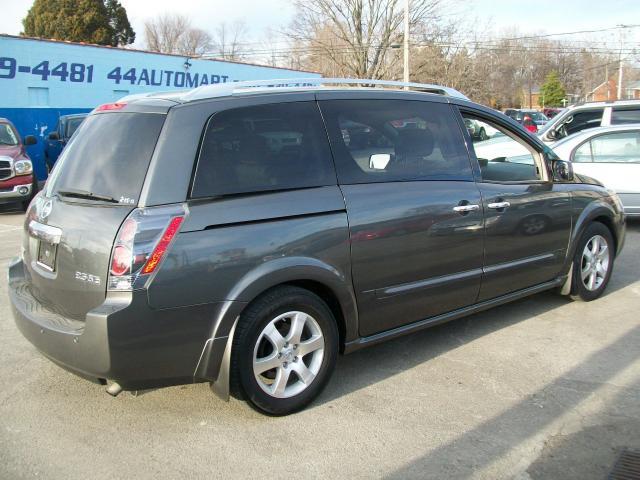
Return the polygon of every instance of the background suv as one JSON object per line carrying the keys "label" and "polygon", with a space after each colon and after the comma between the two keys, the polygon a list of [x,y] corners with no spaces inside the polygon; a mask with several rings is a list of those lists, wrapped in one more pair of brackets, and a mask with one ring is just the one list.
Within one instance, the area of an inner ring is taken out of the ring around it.
{"label": "background suv", "polygon": [[64,147],[87,116],[87,114],[74,114],[70,115],[64,115],[60,117],[54,131],[48,134],[44,152],[46,166],[48,171],[51,171]]}
{"label": "background suv", "polygon": [[588,128],[593,128],[603,126],[640,123],[640,100],[622,100],[624,101],[593,102],[570,106],[556,115],[540,129],[539,136],[545,143],[550,143]]}
{"label": "background suv", "polygon": [[[52,360],[87,378],[107,383],[109,393],[208,380],[224,399],[231,393],[264,412],[278,416],[301,409],[316,397],[330,378],[339,352],[345,353],[551,288],[590,301],[603,294],[624,239],[624,217],[618,197],[591,179],[574,176],[570,166],[506,116],[471,102],[454,90],[431,85],[408,85],[368,80],[313,79],[278,82],[254,82],[202,87],[189,92],[134,97],[100,107],[90,114],[63,152],[43,192],[38,195],[27,212],[22,255],[9,266],[9,295],[19,330]],[[501,132],[504,147],[470,136],[464,120]],[[361,88],[343,88],[356,82]]]}

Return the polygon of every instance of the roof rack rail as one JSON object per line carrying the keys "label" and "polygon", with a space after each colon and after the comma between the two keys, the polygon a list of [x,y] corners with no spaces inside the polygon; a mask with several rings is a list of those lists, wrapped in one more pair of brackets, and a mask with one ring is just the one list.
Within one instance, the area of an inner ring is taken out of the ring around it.
{"label": "roof rack rail", "polygon": [[247,93],[255,93],[275,88],[291,90],[296,89],[310,89],[330,85],[351,85],[363,87],[389,87],[402,88],[415,91],[449,96],[462,99],[469,100],[464,94],[452,88],[438,85],[384,80],[341,78],[296,78],[230,82],[198,87],[182,95],[181,100],[186,102],[203,99],[230,96]]}

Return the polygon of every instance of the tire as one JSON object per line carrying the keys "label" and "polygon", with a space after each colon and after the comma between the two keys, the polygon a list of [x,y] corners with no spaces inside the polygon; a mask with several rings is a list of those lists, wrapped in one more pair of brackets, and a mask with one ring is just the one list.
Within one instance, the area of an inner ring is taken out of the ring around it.
{"label": "tire", "polygon": [[284,286],[272,289],[253,301],[242,314],[237,324],[232,345],[230,376],[230,390],[232,395],[245,400],[258,411],[275,416],[286,415],[301,410],[316,398],[325,387],[334,369],[338,351],[338,332],[335,319],[330,309],[318,296],[307,290],[292,286]]}
{"label": "tire", "polygon": [[591,301],[601,297],[609,281],[613,268],[615,253],[615,249],[613,237],[609,229],[601,223],[593,222],[586,229],[580,238],[573,260],[573,273],[571,293],[572,298],[576,300]]}

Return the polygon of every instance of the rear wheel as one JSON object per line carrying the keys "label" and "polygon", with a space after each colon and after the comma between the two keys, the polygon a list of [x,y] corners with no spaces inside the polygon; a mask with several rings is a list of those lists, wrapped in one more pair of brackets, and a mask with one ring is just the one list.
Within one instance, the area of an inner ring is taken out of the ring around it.
{"label": "rear wheel", "polygon": [[255,408],[270,415],[285,415],[300,410],[310,403],[325,387],[335,366],[338,348],[338,334],[335,320],[329,308],[318,296],[307,290],[296,287],[279,287],[265,294],[252,303],[242,315],[236,328],[232,350],[230,387],[233,395],[246,400]]}
{"label": "rear wheel", "polygon": [[601,296],[609,282],[614,262],[614,242],[610,231],[606,226],[598,222],[594,222],[586,229],[581,238],[575,253],[573,263],[572,296],[585,301],[591,301]]}

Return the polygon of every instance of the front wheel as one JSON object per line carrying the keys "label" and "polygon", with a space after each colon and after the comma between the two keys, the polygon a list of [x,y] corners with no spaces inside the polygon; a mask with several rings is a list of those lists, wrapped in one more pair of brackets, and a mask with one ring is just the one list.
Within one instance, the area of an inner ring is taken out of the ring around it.
{"label": "front wheel", "polygon": [[318,396],[327,383],[335,366],[338,349],[338,333],[335,319],[330,309],[317,295],[305,289],[287,286],[277,288],[265,294],[249,305],[239,320],[233,340],[231,365],[231,392],[237,397],[246,399],[254,408],[271,415],[285,415],[302,409]]}
{"label": "front wheel", "polygon": [[572,296],[587,302],[596,299],[602,295],[609,281],[613,268],[615,252],[612,234],[606,226],[597,221],[587,227],[578,244],[573,262]]}

